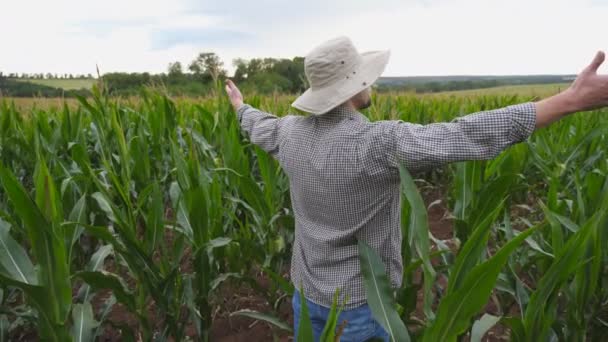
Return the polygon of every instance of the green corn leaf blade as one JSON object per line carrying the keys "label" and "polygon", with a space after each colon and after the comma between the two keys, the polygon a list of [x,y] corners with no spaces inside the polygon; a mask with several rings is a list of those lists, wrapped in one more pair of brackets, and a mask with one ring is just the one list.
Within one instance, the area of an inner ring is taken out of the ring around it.
{"label": "green corn leaf blade", "polygon": [[[86,271],[98,271],[102,269],[106,258],[113,252],[113,248],[111,244],[100,246],[98,249],[92,256],[85,268]],[[85,283],[79,290],[78,297],[82,296],[84,303],[88,302],[91,293],[90,286]]]}
{"label": "green corn leaf blade", "polygon": [[121,223],[115,215],[114,211],[109,201],[106,197],[106,196],[99,192],[97,192],[92,194],[92,198],[97,202],[100,208],[107,216],[112,222]]}
{"label": "green corn leaf blade", "polygon": [[403,165],[399,166],[401,181],[401,191],[405,196],[411,208],[409,212],[410,216],[408,225],[404,235],[412,250],[414,250],[418,256],[423,262],[424,284],[424,305],[423,309],[427,318],[433,318],[434,314],[431,307],[433,300],[433,294],[432,287],[435,281],[436,273],[431,263],[430,254],[430,247],[428,221],[426,207],[412,177]]}
{"label": "green corn leaf blade", "polygon": [[337,322],[339,316],[341,311],[338,307],[339,289],[336,289],[333,299],[331,308],[327,318],[326,323],[322,332],[320,339],[320,341],[324,341],[333,342],[335,339],[335,333]]}
{"label": "green corn leaf blade", "polygon": [[147,208],[145,234],[146,235],[145,242],[147,249],[150,253],[154,251],[162,238],[164,226],[164,222],[163,217],[164,213],[163,198],[160,186],[155,182],[152,187],[152,191],[149,195],[149,205]]}
{"label": "green corn leaf blade", "polygon": [[502,317],[498,316],[494,316],[486,313],[478,320],[474,322],[471,333],[471,342],[481,342],[483,337],[494,325],[500,321]]}
{"label": "green corn leaf blade", "polygon": [[223,273],[214,278],[209,285],[210,290],[209,291],[209,295],[211,295],[211,292],[215,290],[220,284],[230,278],[242,278],[241,274],[232,272],[228,273]]}
{"label": "green corn leaf blade", "polygon": [[510,338],[514,342],[527,342],[525,334],[525,330],[522,319],[518,317],[505,317],[501,319],[501,323],[505,325],[510,328],[511,334]]}
{"label": "green corn leaf blade", "polygon": [[468,221],[473,227],[477,227],[481,222],[485,221],[486,217],[494,212],[495,208],[504,204],[510,192],[514,187],[517,177],[512,174],[506,174],[498,177],[488,182],[483,184],[481,189],[475,197],[475,208],[471,208],[470,217]]}
{"label": "green corn leaf blade", "polygon": [[[71,211],[69,215],[69,221],[74,222],[86,223],[86,193],[78,200]],[[82,226],[76,226],[71,235],[68,242],[69,244],[68,261],[72,261],[72,249],[74,245],[79,239],[84,229]]]}
{"label": "green corn leaf blade", "polygon": [[314,340],[313,333],[312,323],[310,317],[307,303],[302,287],[300,287],[299,293],[301,306],[300,311],[298,332],[297,333],[297,342],[308,342]]}
{"label": "green corn leaf blade", "polygon": [[598,231],[598,229],[594,229],[586,243],[582,247],[585,251],[583,257],[584,260],[589,260],[576,274],[573,284],[575,295],[575,301],[577,310],[573,310],[581,321],[586,321],[585,314],[588,310],[589,306],[593,305],[592,298],[596,293],[596,291],[601,273],[603,255],[601,247],[601,235]]}
{"label": "green corn leaf blade", "polygon": [[36,246],[41,238],[38,234],[32,234],[40,229],[50,233],[52,231],[49,224],[34,202],[23,187],[17,180],[10,170],[3,166],[0,166],[0,179],[5,190],[5,194],[13,204],[16,213],[23,222],[25,226],[32,243]]}
{"label": "green corn leaf blade", "polygon": [[48,289],[42,286],[24,284],[26,283],[19,282],[7,277],[0,273],[0,282],[8,286],[12,286],[18,288],[24,292],[30,301],[38,311],[38,316],[37,329],[42,341],[43,340],[54,341],[64,341],[69,336],[69,332],[66,328],[65,322],[58,322],[55,318],[56,312],[55,308],[56,304],[49,294]]}
{"label": "green corn leaf blade", "polygon": [[198,248],[204,246],[208,241],[209,234],[208,225],[209,221],[208,210],[208,194],[206,189],[200,186],[196,186],[190,189],[189,189],[183,193],[183,199],[185,206],[185,215],[187,215],[187,221],[193,232],[193,244]]}
{"label": "green corn leaf blade", "polygon": [[184,298],[185,304],[190,314],[190,318],[192,321],[196,332],[198,336],[202,336],[203,332],[202,321],[202,316],[197,306],[196,301],[197,301],[194,289],[193,288],[193,278],[191,275],[183,277],[184,287]]}
{"label": "green corn leaf blade", "polygon": [[126,306],[131,312],[135,312],[135,296],[128,288],[121,278],[117,275],[106,271],[101,270],[99,271],[82,271],[74,274],[74,278],[79,278],[86,282],[91,287],[96,290],[103,289],[110,289],[116,297],[118,301]]}
{"label": "green corn leaf blade", "polygon": [[558,254],[564,244],[564,236],[561,223],[553,214],[554,213],[548,209],[540,200],[539,204],[543,211],[547,220],[551,227],[551,240],[554,254]]}
{"label": "green corn leaf blade", "polygon": [[172,139],[170,144],[171,150],[171,154],[175,165],[176,173],[177,180],[182,190],[186,190],[191,188],[192,184],[188,170],[188,166],[184,158],[183,159],[183,154],[175,141]]}
{"label": "green corn leaf blade", "polygon": [[93,331],[100,323],[95,320],[92,307],[90,303],[87,302],[83,304],[76,304],[73,306],[72,315],[73,324],[72,329],[72,337],[74,342],[85,342],[94,340]]}
{"label": "green corn leaf blade", "polygon": [[277,203],[275,201],[281,196],[275,192],[277,192],[279,176],[277,173],[277,164],[275,160],[267,153],[263,151],[263,150],[256,146],[254,149],[254,151],[258,161],[258,165],[262,179],[265,185],[264,188],[264,196],[267,206],[271,208],[276,207]]}
{"label": "green corn leaf blade", "polygon": [[6,269],[7,276],[17,281],[30,285],[38,285],[38,281],[34,267],[28,255],[21,245],[14,240],[10,234],[10,224],[0,219],[0,264],[5,271]]}
{"label": "green corn leaf blade", "polygon": [[555,219],[571,232],[575,233],[580,229],[579,225],[573,222],[570,218],[551,212],[551,216]]}
{"label": "green corn leaf blade", "polygon": [[130,179],[130,165],[131,159],[129,155],[126,141],[123,130],[118,118],[119,110],[113,110],[111,115],[110,115],[112,130],[116,138],[116,142],[118,143],[120,159],[123,162],[121,166],[122,172],[123,180],[127,180]]}
{"label": "green corn leaf blade", "polygon": [[293,330],[287,323],[282,321],[276,316],[256,311],[254,310],[244,309],[231,313],[230,316],[242,316],[247,317],[266,322],[283,330],[291,333]]}
{"label": "green corn leaf blade", "polygon": [[456,200],[454,204],[454,213],[457,219],[466,220],[470,214],[470,208],[469,207],[474,198],[474,195],[477,191],[479,189],[483,173],[482,161],[468,161],[468,162],[455,163],[454,184],[454,196]]}
{"label": "green corn leaf blade", "polygon": [[397,311],[393,296],[393,292],[388,278],[385,271],[385,266],[381,259],[373,249],[366,243],[362,240],[358,241],[359,258],[365,286],[367,300],[374,317],[385,329],[393,341],[411,341],[406,328]]}
{"label": "green corn leaf blade", "polygon": [[456,341],[457,337],[465,331],[469,327],[471,318],[483,308],[490,296],[500,272],[510,255],[528,236],[534,232],[536,227],[533,227],[521,233],[505,244],[502,248],[497,251],[495,255],[472,269],[466,277],[460,289],[454,291],[447,295],[441,300],[437,313],[436,319],[429,329],[425,333],[423,341]]}
{"label": "green corn leaf blade", "polygon": [[[67,320],[71,307],[71,285],[65,245],[63,234],[57,235],[53,229],[53,223],[46,220],[44,216],[22,186],[7,168],[0,166],[0,177],[6,194],[12,203],[15,211],[26,227],[35,256],[39,263],[40,271],[40,285],[44,285],[50,299],[51,307],[46,308],[52,311],[47,313],[53,324],[61,324]],[[42,187],[41,192],[49,188]]]}
{"label": "green corn leaf blade", "polygon": [[75,229],[76,226],[81,225],[87,232],[87,233],[104,242],[112,245],[115,250],[122,250],[124,246],[123,244],[119,242],[117,238],[109,231],[107,227],[93,226],[88,224],[84,224],[69,222],[64,222],[63,225],[70,229]]}
{"label": "green corn leaf blade", "polygon": [[102,269],[104,264],[105,259],[112,253],[113,249],[112,245],[103,245],[98,248],[96,252],[92,255],[90,260],[87,264],[85,268],[88,271],[96,271]]}
{"label": "green corn leaf blade", "polygon": [[231,243],[232,242],[232,238],[228,237],[219,237],[211,240],[206,243],[206,247],[208,252],[210,252],[215,248],[223,247]]}
{"label": "green corn leaf blade", "polygon": [[8,342],[10,323],[7,316],[3,314],[4,315],[0,315],[0,342]]}
{"label": "green corn leaf blade", "polygon": [[182,197],[178,200],[177,211],[177,222],[181,228],[183,233],[190,241],[194,241],[194,231],[190,219],[186,203],[186,199]]}
{"label": "green corn leaf blade", "polygon": [[537,283],[536,289],[531,296],[524,317],[524,324],[527,337],[535,340],[539,340],[546,336],[554,318],[554,313],[550,309],[555,308],[556,298],[555,293],[571,275],[581,267],[583,262],[583,257],[586,251],[585,245],[592,234],[598,227],[605,212],[601,211],[595,214],[573,235],[567,240],[566,244],[562,247],[551,265]]}
{"label": "green corn leaf blade", "polygon": [[294,292],[295,292],[295,288],[292,282],[289,281],[271,269],[267,267],[263,268],[263,270],[272,280],[282,291],[288,295],[293,296]]}
{"label": "green corn leaf blade", "polygon": [[55,224],[62,222],[63,218],[62,202],[57,191],[54,181],[50,174],[44,158],[39,155],[35,174],[36,202],[38,207],[49,222],[53,222]]}
{"label": "green corn leaf blade", "polygon": [[240,185],[239,189],[245,201],[257,212],[264,218],[265,222],[269,222],[271,219],[273,214],[272,209],[268,207],[267,203],[264,199],[264,194],[255,180],[247,176],[248,174],[240,179]]}
{"label": "green corn leaf blade", "polygon": [[458,254],[450,275],[447,293],[450,293],[460,288],[466,276],[470,271],[474,267],[479,263],[482,252],[485,250],[492,225],[495,220],[502,209],[504,202],[503,201],[477,226]]}

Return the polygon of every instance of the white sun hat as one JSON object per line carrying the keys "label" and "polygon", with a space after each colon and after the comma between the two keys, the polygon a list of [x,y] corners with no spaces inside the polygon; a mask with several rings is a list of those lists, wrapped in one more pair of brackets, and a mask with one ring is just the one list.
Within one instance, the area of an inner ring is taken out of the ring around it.
{"label": "white sun hat", "polygon": [[323,114],[345,102],[361,91],[371,86],[380,76],[384,71],[390,55],[389,50],[358,53],[351,40],[347,37],[342,36],[328,41],[313,49],[305,58],[305,74],[311,87],[293,102],[292,106],[303,111],[317,115]]}

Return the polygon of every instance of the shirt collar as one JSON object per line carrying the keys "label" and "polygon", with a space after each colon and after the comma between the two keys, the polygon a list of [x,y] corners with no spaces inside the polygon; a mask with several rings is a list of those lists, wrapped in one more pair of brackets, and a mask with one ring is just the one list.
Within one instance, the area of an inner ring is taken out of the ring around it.
{"label": "shirt collar", "polygon": [[349,107],[345,106],[338,106],[326,113],[321,115],[321,117],[332,119],[342,120],[347,119],[361,119],[363,115],[357,111]]}

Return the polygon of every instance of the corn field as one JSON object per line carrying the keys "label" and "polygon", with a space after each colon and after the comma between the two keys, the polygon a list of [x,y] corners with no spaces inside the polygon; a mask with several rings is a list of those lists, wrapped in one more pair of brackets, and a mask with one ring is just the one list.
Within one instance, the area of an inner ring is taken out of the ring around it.
{"label": "corn field", "polygon": [[[293,295],[294,287],[286,276],[294,234],[294,219],[290,208],[288,180],[276,161],[242,136],[235,114],[218,86],[217,96],[199,101],[173,101],[159,90],[143,89],[138,101],[130,103],[107,96],[102,87],[94,87],[93,98],[80,98],[78,104],[43,110],[21,110],[5,99],[0,105],[0,341],[9,340],[18,331],[30,330],[37,341],[94,341],[108,329],[119,331],[122,341],[209,340],[218,289],[226,283],[244,284],[255,290],[275,309]],[[479,341],[491,331],[502,331],[502,341],[601,341],[608,330],[608,112],[577,113],[535,134],[526,142],[510,148],[491,161],[463,162],[412,176],[402,168],[402,253],[405,270],[402,288],[392,292],[380,257],[363,242],[358,245],[370,308],[395,341]],[[398,119],[420,123],[448,121],[458,116],[531,100],[523,96],[427,97],[380,93],[365,114],[372,120]],[[429,226],[428,210],[440,202],[425,203],[425,193],[438,190],[453,232],[449,238],[435,236]],[[272,326],[276,338],[293,334],[290,323],[278,318],[276,312],[241,310],[232,315],[250,317]],[[246,97],[247,103],[280,116],[290,112],[291,97]],[[322,341],[338,340],[340,303],[335,301]],[[120,308],[137,319],[137,328],[109,318],[111,312]],[[298,335],[301,341],[312,340],[310,324],[303,313]],[[251,272],[256,269],[272,280],[269,287],[261,288]]]}

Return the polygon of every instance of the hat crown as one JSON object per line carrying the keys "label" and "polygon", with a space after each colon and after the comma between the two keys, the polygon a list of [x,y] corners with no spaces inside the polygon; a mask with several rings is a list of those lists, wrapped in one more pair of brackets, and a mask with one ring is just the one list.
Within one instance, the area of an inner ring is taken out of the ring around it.
{"label": "hat crown", "polygon": [[306,76],[312,89],[317,89],[329,86],[341,81],[351,78],[351,75],[355,75],[361,62],[361,57],[351,41],[348,37],[339,37],[328,41],[318,46],[305,56],[304,66]]}

